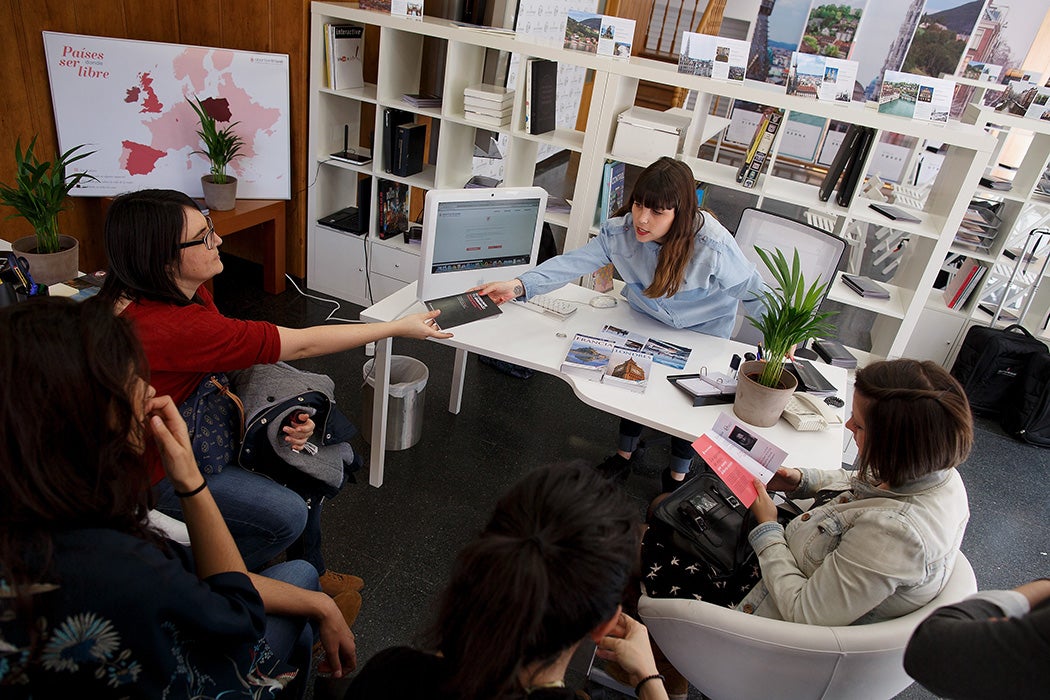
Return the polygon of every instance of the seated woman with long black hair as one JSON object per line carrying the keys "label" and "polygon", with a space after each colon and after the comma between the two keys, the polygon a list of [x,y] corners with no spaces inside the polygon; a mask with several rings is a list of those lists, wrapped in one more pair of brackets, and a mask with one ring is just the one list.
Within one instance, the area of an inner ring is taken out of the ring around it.
{"label": "seated woman with long black hair", "polygon": [[459,553],[450,581],[441,598],[425,651],[399,646],[379,653],[357,674],[346,695],[347,700],[427,698],[438,700],[484,700],[528,697],[532,700],[558,700],[578,697],[563,683],[567,665],[578,645],[586,638],[598,643],[598,656],[618,662],[644,700],[667,700],[661,677],[657,672],[645,627],[621,612],[620,602],[629,579],[638,566],[638,511],[618,486],[585,465],[544,467],[527,475],[499,501],[485,530]]}
{"label": "seated woman with long black hair", "polygon": [[[0,696],[7,697],[13,685],[31,697],[269,697],[298,677],[298,691],[305,691],[315,634],[327,655],[321,667],[342,676],[357,664],[353,637],[334,600],[320,591],[317,572],[307,561],[289,561],[249,575],[193,456],[186,427],[170,397],[157,395],[149,384],[146,360],[129,322],[115,316],[107,304],[43,298],[0,309],[0,659]],[[166,475],[183,507],[193,553],[171,544],[146,524],[153,494],[143,452],[150,441],[157,444]]]}

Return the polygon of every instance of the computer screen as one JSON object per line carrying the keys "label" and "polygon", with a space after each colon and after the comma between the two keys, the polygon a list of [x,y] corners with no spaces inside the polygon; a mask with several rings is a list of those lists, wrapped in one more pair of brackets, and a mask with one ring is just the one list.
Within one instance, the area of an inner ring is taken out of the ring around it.
{"label": "computer screen", "polygon": [[428,300],[459,293],[488,282],[512,279],[535,266],[546,203],[547,194],[541,187],[448,190],[432,190],[427,193],[424,212],[418,295],[421,300]]}

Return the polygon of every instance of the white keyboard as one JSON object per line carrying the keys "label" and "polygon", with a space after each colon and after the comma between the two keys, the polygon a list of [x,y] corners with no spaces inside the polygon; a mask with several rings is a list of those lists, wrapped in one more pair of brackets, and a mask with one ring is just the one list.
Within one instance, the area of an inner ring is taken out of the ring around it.
{"label": "white keyboard", "polygon": [[575,304],[546,295],[535,295],[527,301],[514,301],[521,307],[529,309],[538,313],[543,313],[554,317],[563,320],[567,318],[576,312],[577,308]]}

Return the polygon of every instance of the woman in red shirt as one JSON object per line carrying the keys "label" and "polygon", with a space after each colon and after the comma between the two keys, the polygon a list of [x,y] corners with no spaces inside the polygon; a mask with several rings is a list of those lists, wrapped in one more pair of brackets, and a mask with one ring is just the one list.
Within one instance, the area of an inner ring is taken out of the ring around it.
{"label": "woman in red shirt", "polygon": [[[105,225],[105,246],[110,268],[101,295],[123,317],[131,320],[143,345],[157,394],[170,395],[177,405],[186,401],[211,374],[247,368],[256,364],[311,357],[352,349],[389,336],[421,338],[448,338],[451,334],[440,332],[433,323],[435,312],[414,314],[389,323],[288,328],[261,321],[245,321],[222,316],[204,284],[224,269],[218,250],[222,240],[195,201],[183,193],[170,190],[145,190],[118,196],[109,208]],[[250,569],[259,567],[283,551],[302,534],[308,550],[302,556],[318,568],[323,589],[332,596],[361,589],[361,579],[326,571],[319,549],[320,507],[308,508],[301,496],[271,480],[230,463],[207,477],[210,489]],[[152,474],[160,511],[181,519],[181,507],[155,459]],[[302,445],[313,428],[309,424],[286,428],[290,445]]]}

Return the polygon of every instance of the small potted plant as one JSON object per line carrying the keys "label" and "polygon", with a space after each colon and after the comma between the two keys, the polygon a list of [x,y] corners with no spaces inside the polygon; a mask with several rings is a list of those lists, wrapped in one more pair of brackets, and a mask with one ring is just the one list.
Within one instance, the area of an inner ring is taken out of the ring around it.
{"label": "small potted plant", "polygon": [[39,284],[52,284],[77,277],[79,263],[78,257],[79,245],[76,237],[59,234],[58,215],[62,210],[69,192],[85,179],[92,180],[97,178],[84,171],[67,176],[66,170],[69,165],[95,153],[76,153],[85,146],[78,145],[61,154],[53,161],[40,161],[35,150],[36,140],[35,135],[23,153],[19,139],[16,143],[15,154],[16,171],[14,185],[0,184],[0,203],[14,208],[15,212],[9,218],[20,216],[26,219],[35,231],[35,235],[18,239],[12,243],[13,250],[28,260],[30,273]]}
{"label": "small potted plant", "polygon": [[756,246],[756,250],[775,280],[776,286],[758,295],[764,309],[759,317],[746,316],[747,320],[763,334],[763,359],[744,363],[740,369],[734,406],[735,415],[754,426],[769,427],[776,423],[798,383],[790,372],[784,372],[784,361],[795,346],[812,338],[834,334],[834,326],[826,320],[835,312],[820,312],[818,308],[824,296],[827,285],[816,282],[807,287],[802,271],[798,251],[794,251],[793,259],[790,265],[782,251],[776,249],[771,253]]}
{"label": "small potted plant", "polygon": [[241,122],[233,122],[220,129],[214,116],[210,113],[198,97],[189,103],[199,118],[200,128],[197,133],[204,145],[204,150],[193,151],[207,156],[210,162],[210,174],[201,177],[202,187],[207,208],[214,210],[231,210],[235,207],[237,179],[227,173],[227,168],[234,158],[240,157],[245,142],[233,129]]}

